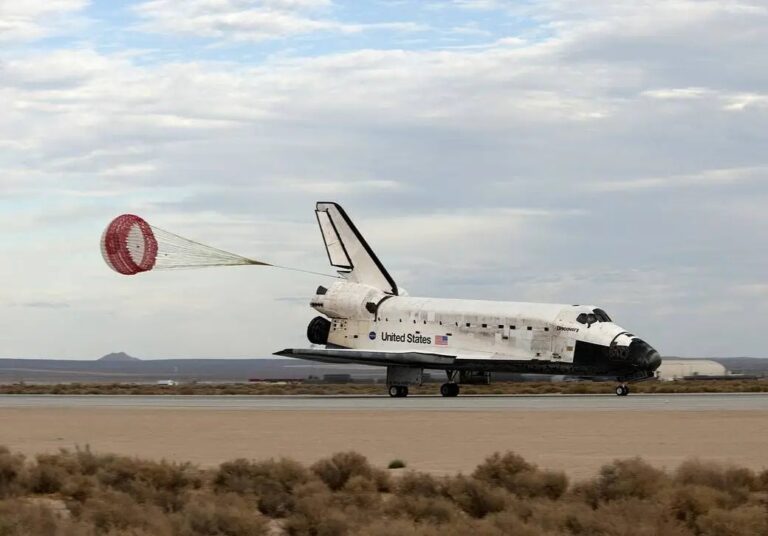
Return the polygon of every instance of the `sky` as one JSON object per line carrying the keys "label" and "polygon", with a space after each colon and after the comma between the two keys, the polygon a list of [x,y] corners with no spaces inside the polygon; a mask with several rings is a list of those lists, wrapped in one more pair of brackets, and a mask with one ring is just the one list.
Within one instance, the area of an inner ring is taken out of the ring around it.
{"label": "sky", "polygon": [[768,313],[768,6],[759,0],[549,0],[358,1],[326,0],[0,0],[0,246],[0,356],[91,359],[116,350],[144,358],[195,357],[263,357],[283,348],[306,346],[306,325],[315,314],[307,305],[322,277],[257,267],[155,272],[127,278],[110,271],[101,258],[98,239],[110,219],[125,212],[138,213],[158,227],[268,262],[330,273],[313,210],[315,200],[341,202],[399,285],[412,295],[601,305],[616,321],[669,356],[768,356],[764,334]]}

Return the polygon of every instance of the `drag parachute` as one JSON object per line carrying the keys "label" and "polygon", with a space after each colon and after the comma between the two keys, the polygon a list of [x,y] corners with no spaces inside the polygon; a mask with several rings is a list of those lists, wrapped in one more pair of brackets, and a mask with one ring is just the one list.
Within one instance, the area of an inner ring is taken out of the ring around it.
{"label": "drag parachute", "polygon": [[219,266],[254,265],[272,266],[268,263],[258,261],[201,244],[155,227],[136,215],[124,214],[114,219],[106,228],[101,238],[101,249],[105,262],[115,271],[124,275],[132,275],[153,270]]}

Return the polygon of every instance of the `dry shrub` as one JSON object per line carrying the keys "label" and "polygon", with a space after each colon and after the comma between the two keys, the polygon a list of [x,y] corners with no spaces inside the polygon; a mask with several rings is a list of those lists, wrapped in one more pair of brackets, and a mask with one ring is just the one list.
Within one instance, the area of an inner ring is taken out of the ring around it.
{"label": "dry shrub", "polygon": [[565,474],[561,472],[541,471],[535,466],[527,462],[520,456],[510,451],[502,455],[496,452],[474,470],[473,476],[494,486],[502,487],[513,493],[522,497],[545,497],[553,499],[559,498],[568,489],[568,480]]}
{"label": "dry shrub", "polygon": [[458,512],[455,504],[445,498],[439,497],[405,496],[394,496],[386,505],[385,511],[392,517],[406,517],[416,522],[432,524],[443,524],[451,522],[455,520]]}
{"label": "dry shrub", "polygon": [[127,493],[112,491],[105,491],[98,496],[87,500],[83,505],[79,513],[79,517],[94,527],[99,534],[109,533],[111,531],[142,531],[159,536],[172,535],[172,528],[168,516],[157,506],[150,504],[140,504]]}
{"label": "dry shrub", "polygon": [[653,467],[639,458],[634,458],[623,460],[616,460],[611,464],[603,466],[597,479],[577,485],[574,490],[576,494],[581,496],[595,508],[600,501],[608,501],[629,498],[638,498],[643,499],[652,497],[657,494],[668,485],[668,477],[664,472]]}
{"label": "dry shrub", "polygon": [[69,477],[66,471],[62,468],[52,464],[38,462],[38,464],[30,468],[28,475],[28,488],[32,493],[41,494],[50,494],[59,492],[65,484]]}
{"label": "dry shrub", "polygon": [[22,481],[25,473],[25,460],[23,455],[10,452],[7,447],[0,446],[0,498],[11,496],[20,493],[23,489],[23,485]]}
{"label": "dry shrub", "polygon": [[353,476],[347,482],[340,492],[338,492],[335,498],[335,503],[345,507],[351,507],[365,510],[369,513],[373,512],[377,509],[381,502],[381,497],[376,482],[361,476]]}
{"label": "dry shrub", "polygon": [[[526,522],[526,527],[535,527],[540,533],[555,534],[621,536],[629,535],[638,536],[692,536],[691,532],[681,523],[666,514],[661,503],[654,499],[642,499],[630,497],[600,503],[597,508],[583,502],[570,500],[566,498],[555,501],[544,499],[528,500],[526,504],[531,508],[531,514],[517,515],[521,520]],[[504,512],[514,511],[510,509]]]}
{"label": "dry shrub", "polygon": [[395,535],[400,536],[439,536],[440,534],[435,527],[426,527],[405,519],[379,519],[373,521],[365,527],[361,528],[358,532],[358,536],[391,536]]}
{"label": "dry shrub", "polygon": [[165,511],[175,511],[183,506],[183,491],[197,489],[203,484],[198,470],[193,465],[186,463],[182,464],[170,463],[165,461],[153,462],[119,456],[102,457],[100,465],[96,473],[97,480],[105,487],[126,493],[138,501],[150,503],[160,506]]}
{"label": "dry shrub", "polygon": [[601,531],[606,534],[642,536],[653,536],[660,535],[671,536],[675,535],[684,536],[690,534],[687,528],[681,523],[667,515],[660,503],[655,501],[635,498],[617,500],[602,504],[595,513]]}
{"label": "dry shrub", "polygon": [[33,505],[21,500],[7,500],[0,503],[0,535],[5,536],[95,536],[95,531],[83,524],[57,516],[50,509],[40,505]]}
{"label": "dry shrub", "polygon": [[603,503],[596,509],[585,503],[566,500],[552,501],[534,500],[533,513],[527,523],[527,527],[535,527],[539,534],[564,534],[584,536],[600,535],[605,536],[654,536],[658,535],[669,536],[690,536],[691,534],[684,526],[660,513],[662,509],[658,502],[634,498],[626,498]]}
{"label": "dry shrub", "polygon": [[[486,524],[482,521],[467,519],[463,520],[459,519],[450,524],[438,525],[430,525],[411,521],[404,519],[381,519],[375,520],[356,531],[356,536],[465,536],[469,535],[476,536],[518,536],[515,532],[504,532],[491,524]],[[519,536],[531,536],[527,532],[520,532]]]}
{"label": "dry shrub", "polygon": [[768,492],[768,469],[763,469],[756,477],[756,483],[762,491]]}
{"label": "dry shrub", "polygon": [[498,512],[504,509],[506,502],[506,495],[503,491],[475,478],[468,478],[460,475],[446,481],[445,488],[445,494],[470,516],[477,518],[481,518],[491,513]]}
{"label": "dry shrub", "polygon": [[243,459],[239,459],[221,464],[214,478],[215,490],[243,494],[252,494],[257,496],[259,508],[264,514],[273,517],[283,517],[293,511],[294,501],[293,492],[296,487],[309,481],[312,477],[309,471],[299,463],[289,459],[271,460],[260,462],[252,462]]}
{"label": "dry shrub", "polygon": [[521,472],[534,470],[534,466],[528,462],[521,456],[513,452],[509,451],[502,455],[497,452],[486,458],[484,462],[477,467],[473,474],[477,478],[482,479],[500,486],[504,486],[510,479]]}
{"label": "dry shrub", "polygon": [[688,460],[680,465],[674,474],[674,481],[681,484],[690,484],[708,487],[726,492],[732,497],[736,504],[746,502],[750,492],[758,490],[762,487],[759,479],[754,472],[748,469],[722,465],[698,460]]}
{"label": "dry shrub", "polygon": [[671,493],[667,501],[668,511],[673,518],[683,523],[688,527],[692,529],[696,526],[696,522],[699,517],[714,509],[725,506],[729,501],[728,495],[721,491],[706,486],[686,484],[675,488]]}
{"label": "dry shrub", "polygon": [[233,494],[196,494],[190,501],[186,503],[181,511],[174,515],[175,529],[174,536],[205,536],[209,535],[236,536],[246,535],[251,536],[268,535],[268,528],[266,519],[259,513],[255,505],[249,504],[243,497]]}
{"label": "dry shrub", "polygon": [[531,516],[527,521],[530,526],[537,527],[541,533],[569,534],[590,536],[600,534],[602,529],[600,521],[593,508],[583,502],[557,501],[547,501],[535,500],[531,503],[532,511]]}
{"label": "dry shrub", "polygon": [[488,516],[484,519],[480,521],[473,534],[477,535],[482,534],[490,534],[497,533],[501,535],[530,536],[538,536],[542,534],[539,528],[528,525],[516,515],[512,512],[507,511],[503,511]]}
{"label": "dry shrub", "polygon": [[150,502],[159,506],[168,511],[174,511],[182,506],[184,491],[197,489],[203,484],[199,470],[190,464],[179,464],[162,461],[154,462],[113,455],[94,455],[87,446],[84,450],[79,448],[73,452],[63,449],[58,453],[37,456],[35,465],[30,468],[28,478],[28,486],[34,493],[54,493],[59,492],[81,503],[92,496],[98,487],[124,492],[141,502]]}
{"label": "dry shrub", "polygon": [[560,498],[568,489],[568,479],[565,473],[557,471],[547,471],[538,470],[534,471],[520,473],[515,480],[514,489],[514,493],[522,497],[543,497],[555,500]]}
{"label": "dry shrub", "polygon": [[355,452],[342,452],[334,454],[329,458],[320,460],[312,465],[311,469],[331,490],[336,491],[341,489],[352,476],[359,476],[376,482],[378,487],[388,488],[389,484],[388,476],[380,470],[374,470],[364,456]]}
{"label": "dry shrub", "polygon": [[83,503],[97,492],[98,485],[96,480],[93,476],[77,475],[73,475],[68,477],[61,489],[61,494],[79,503]]}
{"label": "dry shrub", "polygon": [[742,506],[731,510],[716,508],[705,514],[697,520],[696,525],[701,536],[751,536],[768,534],[768,514],[764,507],[754,506]]}
{"label": "dry shrub", "polygon": [[441,493],[441,486],[437,479],[431,475],[426,473],[421,473],[413,471],[409,471],[401,476],[396,483],[395,489],[395,493],[407,496],[438,497]]}
{"label": "dry shrub", "polygon": [[322,488],[311,484],[296,490],[300,496],[296,501],[294,512],[286,519],[284,527],[287,533],[292,536],[343,536],[351,533],[352,524],[346,513],[333,505],[333,496],[326,486]]}

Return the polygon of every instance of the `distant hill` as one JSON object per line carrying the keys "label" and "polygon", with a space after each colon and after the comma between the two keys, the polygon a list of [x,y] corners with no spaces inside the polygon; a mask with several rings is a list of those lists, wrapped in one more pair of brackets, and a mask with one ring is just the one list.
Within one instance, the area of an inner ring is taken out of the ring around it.
{"label": "distant hill", "polygon": [[117,352],[108,354],[98,359],[97,361],[104,362],[136,362],[141,361],[139,358],[133,357],[124,352]]}

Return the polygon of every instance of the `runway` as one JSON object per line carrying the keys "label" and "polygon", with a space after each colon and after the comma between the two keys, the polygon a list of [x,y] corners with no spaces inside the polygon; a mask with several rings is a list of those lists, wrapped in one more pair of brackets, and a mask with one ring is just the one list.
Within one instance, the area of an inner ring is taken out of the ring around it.
{"label": "runway", "polygon": [[236,410],[359,411],[522,411],[642,411],[768,411],[768,393],[719,394],[633,394],[627,397],[618,397],[614,395],[474,395],[445,398],[438,396],[412,396],[404,399],[376,396],[236,396],[221,395],[201,396],[168,395],[152,396],[110,395],[0,395],[0,408],[116,408]]}

